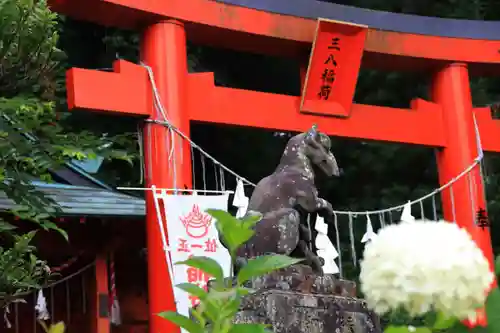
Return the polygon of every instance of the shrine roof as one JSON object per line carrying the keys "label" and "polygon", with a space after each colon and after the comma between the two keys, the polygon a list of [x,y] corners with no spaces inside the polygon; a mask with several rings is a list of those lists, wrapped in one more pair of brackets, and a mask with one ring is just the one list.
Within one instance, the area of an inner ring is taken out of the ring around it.
{"label": "shrine roof", "polygon": [[[96,216],[103,217],[107,216],[141,218],[145,216],[145,201],[140,198],[134,197],[117,192],[101,188],[69,185],[54,183],[48,183],[37,181],[31,183],[33,183],[37,189],[45,194],[59,204],[62,209],[62,215],[83,216]],[[17,205],[5,195],[5,193],[0,192],[0,210],[14,209]]]}

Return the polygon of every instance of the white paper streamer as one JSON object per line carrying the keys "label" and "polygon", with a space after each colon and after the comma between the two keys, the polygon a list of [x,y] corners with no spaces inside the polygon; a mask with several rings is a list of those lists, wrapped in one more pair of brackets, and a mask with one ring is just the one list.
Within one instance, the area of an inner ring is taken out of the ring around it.
{"label": "white paper streamer", "polygon": [[413,222],[415,221],[415,217],[411,215],[411,203],[409,200],[408,203],[404,205],[402,213],[401,218],[400,220],[403,222]]}
{"label": "white paper streamer", "polygon": [[4,307],[4,320],[6,328],[10,329],[11,327],[12,329],[12,325],[9,320],[8,316],[10,313],[10,305],[8,305]]}
{"label": "white paper streamer", "polygon": [[375,239],[377,236],[373,229],[372,223],[369,215],[367,213],[367,222],[366,231],[362,238],[361,242],[364,243],[366,243],[370,241]]}
{"label": "white paper streamer", "polygon": [[330,256],[327,251],[323,250],[318,250],[316,254],[324,260],[324,265],[322,266],[323,272],[323,273],[328,274],[335,274],[339,273],[339,269],[335,261],[335,257]]}
{"label": "white paper streamer", "polygon": [[121,317],[120,308],[118,300],[116,297],[113,297],[113,301],[111,305],[110,322],[114,325],[121,325],[122,322]]}
{"label": "white paper streamer", "polygon": [[328,233],[328,225],[324,222],[324,218],[323,218],[319,216],[316,218],[315,229],[317,232],[318,230],[318,235],[320,234],[327,235]]}
{"label": "white paper streamer", "polygon": [[238,208],[236,215],[237,219],[242,217],[246,214],[249,203],[249,198],[245,196],[244,188],[244,184],[242,180],[243,179],[238,179],[237,183],[232,204],[233,206]]}
{"label": "white paper streamer", "polygon": [[39,290],[35,307],[35,311],[37,312],[37,318],[38,320],[42,320],[44,321],[50,319],[50,316],[47,307],[47,302],[42,290]]}
{"label": "white paper streamer", "polygon": [[339,273],[339,269],[335,262],[335,260],[339,255],[335,247],[332,243],[328,237],[328,225],[325,223],[323,218],[318,216],[315,225],[315,229],[318,233],[315,240],[315,245],[317,249],[317,255],[324,260],[324,264],[322,267],[324,274],[335,274]]}

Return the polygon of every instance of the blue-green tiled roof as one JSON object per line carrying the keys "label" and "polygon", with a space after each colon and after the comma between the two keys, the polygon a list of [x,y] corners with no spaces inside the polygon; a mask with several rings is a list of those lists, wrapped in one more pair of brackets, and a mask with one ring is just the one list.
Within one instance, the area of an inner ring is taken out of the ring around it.
{"label": "blue-green tiled roof", "polygon": [[[64,215],[93,216],[114,216],[121,217],[140,218],[145,216],[145,202],[143,199],[134,197],[106,189],[100,188],[77,186],[54,183],[46,183],[34,180],[33,184],[41,191],[50,197],[60,205]],[[6,197],[5,193],[0,193],[0,210],[5,210],[15,208],[15,203]]]}

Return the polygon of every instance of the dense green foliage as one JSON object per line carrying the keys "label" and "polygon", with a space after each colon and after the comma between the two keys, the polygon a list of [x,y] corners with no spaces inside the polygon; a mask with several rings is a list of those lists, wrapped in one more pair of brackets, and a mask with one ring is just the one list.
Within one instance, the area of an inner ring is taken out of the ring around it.
{"label": "dense green foliage", "polygon": [[[2,269],[0,276],[0,309],[12,302],[16,302],[19,296],[24,296],[25,292],[33,288],[41,288],[47,280],[49,276],[49,270],[45,263],[37,258],[35,254],[36,250],[30,243],[35,235],[35,231],[21,235],[14,235],[14,244],[10,247],[4,248],[0,246],[0,266]],[[0,225],[0,231],[3,231]]]}
{"label": "dense green foliage", "polygon": [[1,1],[0,6],[1,27],[0,34],[1,46],[0,50],[3,60],[0,65],[2,73],[0,80],[0,108],[2,115],[0,122],[0,190],[6,192],[10,198],[31,211],[42,212],[51,211],[50,207],[54,205],[36,191],[30,181],[38,178],[50,182],[49,170],[55,168],[72,159],[93,158],[97,154],[112,158],[124,158],[130,161],[130,156],[120,150],[110,149],[124,142],[122,137],[110,137],[106,134],[96,135],[88,131],[70,132],[65,126],[64,120],[68,115],[57,108],[57,98],[64,89],[64,68],[59,61],[64,59],[64,53],[57,48],[59,35],[56,15],[47,8],[46,1],[20,0],[16,1]]}
{"label": "dense green foliage", "polygon": [[[51,217],[59,211],[57,204],[37,190],[32,183],[33,180],[51,181],[50,171],[73,159],[93,158],[97,154],[112,158],[118,158],[131,161],[131,156],[123,150],[118,149],[124,142],[125,135],[112,137],[104,134],[96,135],[88,131],[70,131],[62,120],[68,116],[58,106],[58,98],[63,90],[64,67],[59,62],[64,59],[64,52],[58,49],[58,16],[50,11],[45,0],[1,0],[0,5],[0,99],[0,190],[17,204],[13,213],[22,219],[35,222],[38,227],[57,230],[66,237],[66,233],[51,221]],[[36,257],[34,248],[30,244],[36,232],[20,235],[16,234],[16,227],[4,220],[0,220],[0,305],[33,288],[39,288],[49,275],[44,263]]]}

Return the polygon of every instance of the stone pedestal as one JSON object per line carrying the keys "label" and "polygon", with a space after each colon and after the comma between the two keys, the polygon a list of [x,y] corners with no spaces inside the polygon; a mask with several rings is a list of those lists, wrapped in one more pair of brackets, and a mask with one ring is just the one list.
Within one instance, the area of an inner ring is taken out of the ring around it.
{"label": "stone pedestal", "polygon": [[378,318],[372,311],[368,310],[363,300],[356,298],[356,287],[354,282],[338,279],[331,275],[317,276],[308,266],[296,265],[247,282],[246,286],[257,291],[245,297],[235,321],[239,323],[261,323],[270,324],[276,333],[378,333],[382,332]]}

